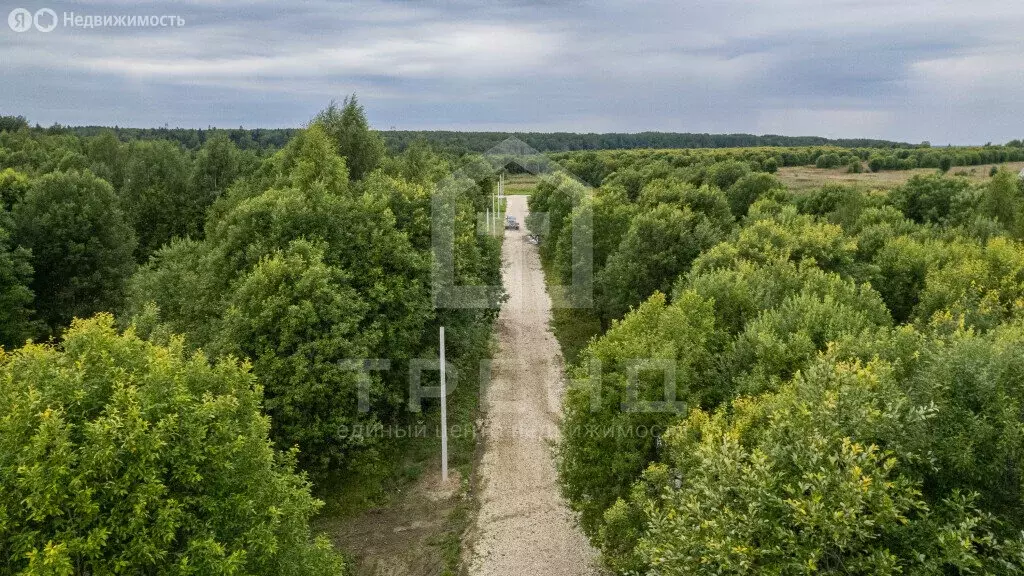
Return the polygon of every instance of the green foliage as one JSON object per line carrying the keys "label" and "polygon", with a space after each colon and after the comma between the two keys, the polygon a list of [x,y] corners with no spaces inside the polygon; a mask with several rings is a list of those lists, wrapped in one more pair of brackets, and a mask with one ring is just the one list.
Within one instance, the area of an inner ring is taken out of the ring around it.
{"label": "green foliage", "polygon": [[[391,447],[384,438],[356,432],[403,421],[408,390],[408,360],[432,354],[436,323],[444,323],[454,343],[448,350],[454,359],[479,351],[479,342],[487,340],[491,309],[434,310],[431,295],[431,188],[378,171],[351,185],[345,164],[324,129],[316,123],[263,165],[252,179],[236,184],[210,213],[204,241],[179,240],[166,247],[132,280],[128,309],[148,331],[183,333],[190,344],[216,355],[229,354],[252,359],[254,373],[265,386],[274,440],[283,446],[300,446],[299,464],[318,477],[357,471],[377,477]],[[492,306],[500,300],[498,243],[475,232],[477,204],[487,198],[473,182],[461,181],[455,186],[463,191],[453,206],[455,219],[452,283],[493,287],[483,295]],[[366,390],[371,412],[358,410],[360,382],[354,369],[342,361],[382,357],[391,361],[390,371],[372,373]]]}
{"label": "green foliage", "polygon": [[830,343],[847,336],[857,337],[891,324],[890,314],[880,296],[869,286],[858,286],[833,274],[823,275],[810,275],[803,289],[747,323],[743,332],[739,334],[725,363],[733,377],[734,386],[742,394],[754,394],[776,389],[781,382],[793,376]]}
{"label": "green foliage", "polygon": [[731,267],[738,259],[761,263],[784,259],[799,262],[810,258],[823,269],[842,273],[850,269],[854,261],[856,245],[843,231],[840,226],[819,222],[812,217],[798,213],[795,206],[780,204],[773,200],[761,200],[752,206],[747,225],[736,230],[729,241],[718,245],[702,254],[694,261],[694,269],[702,272],[721,267]]}
{"label": "green foliage", "polygon": [[930,263],[934,260],[936,250],[934,245],[925,244],[906,236],[897,236],[888,241],[875,253],[872,261],[877,270],[872,279],[872,284],[879,292],[897,322],[903,322],[909,320],[918,303]]}
{"label": "green foliage", "polygon": [[[303,447],[302,462],[307,469],[322,472],[334,465],[352,464],[346,453],[347,442],[336,439],[340,423],[357,422],[355,373],[343,374],[337,362],[347,358],[388,358],[398,361],[415,356],[430,310],[426,261],[412,249],[406,236],[396,230],[394,218],[383,199],[367,195],[354,197],[324,189],[325,180],[312,174],[338,174],[328,167],[338,159],[328,149],[326,157],[305,157],[296,162],[290,179],[302,188],[273,189],[242,201],[208,229],[208,240],[202,244],[181,243],[161,252],[153,265],[133,282],[132,309],[141,312],[147,302],[154,301],[173,330],[182,330],[197,344],[215,351],[252,357],[256,374],[267,387],[267,407],[274,420],[274,438],[284,445]],[[401,388],[382,389],[378,381],[369,398],[385,415],[399,404]],[[335,182],[330,186],[346,186],[344,178]],[[323,150],[306,147],[306,154]]]}
{"label": "green foliage", "polygon": [[28,250],[11,245],[10,232],[13,224],[8,213],[0,206],[0,347],[10,347],[23,344],[25,339],[33,335],[36,329],[30,319],[33,294],[28,286],[32,279],[31,254]]}
{"label": "green foliage", "polygon": [[151,142],[135,142],[128,150],[124,184],[120,192],[120,203],[138,238],[138,258],[143,261],[172,238],[196,234],[201,228],[206,208],[209,202],[205,191],[190,188],[189,183],[190,166],[188,157],[177,146],[165,141]]}
{"label": "green foliage", "polygon": [[846,221],[843,225],[845,231],[856,236],[858,259],[862,262],[870,262],[886,242],[895,237],[912,233],[916,228],[913,222],[906,219],[901,212],[890,206],[868,206],[859,211],[853,221]]}
{"label": "green foliage", "polygon": [[688,271],[693,260],[705,250],[718,243],[724,236],[722,229],[704,214],[692,211],[689,207],[678,208],[663,204],[634,217],[621,243],[608,258],[607,264],[595,280],[599,308],[604,319],[618,318],[656,291],[669,292],[676,278]]}
{"label": "green foliage", "polygon": [[226,135],[216,134],[206,142],[196,155],[188,183],[190,197],[195,204],[191,217],[197,220],[191,224],[189,232],[195,234],[202,231],[202,220],[205,216],[206,209],[224,193],[240,175],[241,165],[241,155],[237,148]]}
{"label": "green foliage", "polygon": [[[564,490],[570,502],[581,514],[581,526],[592,538],[598,533],[604,511],[620,497],[625,496],[637,475],[656,457],[656,434],[683,411],[674,407],[648,411],[641,408],[638,402],[665,401],[665,370],[656,368],[641,369],[634,364],[639,360],[650,359],[666,362],[674,371],[677,400],[685,403],[690,388],[701,385],[698,376],[710,359],[705,344],[713,338],[715,329],[711,303],[692,293],[683,294],[667,307],[664,295],[657,293],[613,325],[602,338],[591,343],[571,373],[572,379],[565,398],[563,439],[559,446],[559,468]],[[594,362],[599,373],[591,374],[591,366]],[[634,384],[630,385],[630,372],[635,373]]]}
{"label": "green foliage", "polygon": [[843,157],[838,154],[829,152],[821,155],[816,159],[815,166],[820,169],[829,169],[838,167],[843,164]]}
{"label": "green foliage", "polygon": [[74,323],[59,348],[32,344],[10,354],[0,353],[0,403],[4,408],[0,423],[0,551],[0,571],[19,574],[144,573],[187,574],[239,573],[252,574],[338,574],[344,566],[325,540],[311,541],[307,523],[319,506],[303,477],[295,473],[295,454],[276,452],[268,438],[269,422],[260,412],[261,390],[247,370],[229,359],[212,364],[204,355],[186,355],[177,339],[166,348],[145,342],[130,332],[119,336],[113,329],[110,315]]}
{"label": "green foliage", "polygon": [[88,139],[85,143],[85,152],[89,162],[90,168],[95,174],[111,183],[115,190],[119,190],[124,186],[125,170],[125,149],[122,145],[113,131],[105,130],[98,135]]}
{"label": "green foliage", "polygon": [[[585,196],[566,218],[555,246],[554,268],[563,286],[571,285],[575,274],[579,280],[589,271],[592,280],[604,269],[609,257],[616,250],[629,227],[637,207],[626,200],[625,192],[620,187],[611,186],[595,191],[594,196]],[[568,298],[576,298],[575,304],[582,304],[582,294],[568,294]],[[587,262],[586,241],[590,241],[591,251]],[[574,255],[574,236],[579,244]]]}
{"label": "green foliage", "polygon": [[321,469],[343,461],[351,443],[359,444],[366,441],[353,435],[337,440],[337,435],[357,424],[374,424],[373,418],[357,412],[357,375],[339,364],[340,359],[366,358],[376,342],[377,332],[359,332],[369,306],[353,288],[343,270],[325,264],[323,250],[304,240],[296,240],[283,250],[264,258],[247,274],[235,281],[221,328],[210,348],[218,353],[253,359],[253,370],[265,384],[268,398],[267,409],[273,416],[273,437],[303,447],[308,468]]}
{"label": "green foliage", "polygon": [[630,560],[661,574],[728,573],[802,573],[887,574],[1002,573],[1021,570],[1022,541],[1019,536],[1004,539],[995,534],[1000,521],[977,508],[975,498],[955,491],[933,505],[922,496],[922,482],[904,468],[916,456],[902,451],[920,430],[926,415],[911,404],[884,363],[861,365],[824,361],[774,395],[736,401],[730,411],[692,413],[685,422],[665,434],[668,465],[651,467],[633,493],[632,505],[641,514],[647,529]]}
{"label": "green foliage", "polygon": [[957,203],[967,191],[968,185],[966,181],[960,179],[918,175],[912,177],[907,183],[890,191],[890,202],[908,218],[919,223],[942,223],[953,217]]}
{"label": "green foliage", "polygon": [[548,261],[553,257],[562,233],[563,226],[570,221],[566,218],[590,193],[583,185],[563,173],[557,173],[541,180],[536,191],[528,200],[530,213],[526,220],[526,225],[529,230],[543,239],[540,249],[541,256]]}
{"label": "green foliage", "polygon": [[739,219],[745,216],[753,203],[764,197],[771,191],[784,188],[782,184],[777,178],[769,174],[756,173],[743,176],[727,189],[727,195],[731,212],[735,218]]}
{"label": "green foliage", "polygon": [[981,208],[984,214],[994,219],[1006,230],[1014,236],[1019,238],[1024,236],[1024,194],[1021,189],[1021,180],[1016,173],[1007,170],[997,171],[992,176],[991,180],[986,184],[981,199]]}
{"label": "green foliage", "polygon": [[109,184],[88,172],[59,173],[46,174],[33,182],[23,201],[16,205],[14,211],[14,242],[31,251],[31,265],[35,272],[30,286],[36,297],[35,306],[39,316],[53,332],[57,332],[75,317],[85,318],[101,311],[118,311],[124,295],[124,284],[135,268],[132,255],[136,245],[134,234],[120,211],[117,197]]}
{"label": "green foliage", "polygon": [[1019,315],[1024,309],[1024,251],[1019,244],[1002,237],[996,237],[983,246],[970,242],[954,242],[945,246],[939,259],[931,265],[927,271],[915,315],[922,322],[931,321],[935,315],[951,315],[970,326],[982,329],[989,329]]}
{"label": "green foliage", "polygon": [[418,140],[413,143],[400,154],[390,159],[387,166],[387,171],[393,175],[405,180],[425,185],[433,184],[440,181],[450,173],[450,166],[441,156],[435,153],[425,141]]}
{"label": "green foliage", "polygon": [[[1021,536],[1024,418],[1020,401],[1024,252],[1008,235],[1019,234],[1021,185],[1014,173],[998,173],[982,187],[960,178],[914,177],[890,194],[830,186],[793,198],[770,175],[742,176],[725,194],[736,224],[721,216],[721,195],[703,183],[722,171],[705,157],[653,156],[615,171],[603,184],[618,200],[620,223],[629,219],[629,229],[594,225],[595,245],[621,239],[598,274],[598,297],[606,320],[653,295],[594,340],[571,368],[558,468],[565,494],[609,567],[621,574],[769,573],[950,574],[1024,572],[1024,540]],[[653,260],[692,243],[665,233],[682,214],[716,223],[721,242],[702,245],[688,267]],[[634,377],[641,399],[663,399],[664,366],[676,367],[675,393],[693,410],[688,418],[677,412],[635,412],[627,400],[638,359],[670,360]],[[906,169],[922,161],[937,167],[941,159],[900,150],[877,155],[875,169]],[[585,202],[560,230],[563,237],[582,223],[593,202]],[[677,274],[672,305],[661,296],[669,282],[662,270]],[[820,154],[784,159],[785,164],[814,162]],[[659,348],[689,341],[685,354]],[[637,429],[655,430],[654,438],[636,436]]]}
{"label": "green foliage", "polygon": [[1022,365],[1024,338],[1021,322],[1012,322],[983,335],[971,331],[957,330],[950,336],[924,347],[920,354],[920,368],[911,375],[904,386],[915,403],[930,406],[934,415],[925,421],[925,430],[921,437],[927,446],[919,451],[930,455],[930,460],[916,463],[916,468],[924,480],[925,495],[934,502],[957,491],[977,494],[976,505],[1006,523],[1004,533],[1011,534],[1024,528],[1024,487],[1018,480],[1024,475],[1024,419]]}
{"label": "green foliage", "polygon": [[709,168],[704,181],[709,184],[716,186],[720,189],[727,190],[743,177],[751,171],[747,163],[731,160],[729,161],[715,163]]}
{"label": "green foliage", "polygon": [[28,122],[24,116],[5,115],[0,117],[0,132],[12,132],[28,128]]}
{"label": "green foliage", "polygon": [[653,181],[644,187],[637,202],[638,207],[642,210],[654,208],[661,204],[673,205],[679,208],[688,208],[693,211],[704,215],[724,231],[728,231],[732,225],[732,216],[726,195],[718,188],[708,185],[704,185],[698,188],[691,183],[660,179]]}
{"label": "green foliage", "polygon": [[380,134],[370,129],[364,110],[354,94],[345,98],[341,109],[333,102],[315,117],[312,124],[320,125],[335,145],[335,152],[345,159],[350,174],[353,180],[360,180],[381,165],[386,153],[385,143]]}
{"label": "green foliage", "polygon": [[27,176],[10,168],[0,171],[0,210],[11,210],[14,205],[22,200],[26,193],[30,185],[29,180]]}

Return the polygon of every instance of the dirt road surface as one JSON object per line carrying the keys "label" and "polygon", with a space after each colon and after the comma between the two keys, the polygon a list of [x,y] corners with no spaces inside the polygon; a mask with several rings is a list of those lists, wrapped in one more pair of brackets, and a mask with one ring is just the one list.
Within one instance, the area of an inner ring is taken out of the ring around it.
{"label": "dirt road surface", "polygon": [[[525,226],[519,231],[507,231],[502,252],[504,285],[510,296],[498,318],[499,351],[493,362],[491,383],[485,393],[485,444],[480,469],[480,509],[476,523],[469,567],[471,576],[576,576],[598,574],[595,553],[576,525],[559,492],[551,444],[557,439],[561,397],[563,391],[562,362],[558,344],[549,328],[551,302],[545,288],[537,247],[526,240]],[[525,196],[508,196],[507,212],[523,224],[528,211]]]}

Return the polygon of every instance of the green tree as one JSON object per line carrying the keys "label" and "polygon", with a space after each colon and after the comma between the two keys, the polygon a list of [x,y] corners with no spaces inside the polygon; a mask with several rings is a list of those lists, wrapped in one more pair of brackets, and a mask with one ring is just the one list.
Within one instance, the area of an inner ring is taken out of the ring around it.
{"label": "green tree", "polygon": [[109,315],[74,322],[59,348],[33,344],[9,354],[0,351],[0,407],[0,506],[4,520],[0,535],[0,572],[15,574],[153,573],[174,574],[340,574],[343,562],[325,539],[311,540],[308,523],[322,503],[311,497],[309,483],[295,472],[295,452],[276,452],[268,436],[270,423],[261,411],[261,389],[251,374],[232,360],[211,361],[201,354],[188,356],[176,338],[166,348],[141,340],[130,331],[119,336]]}
{"label": "green tree", "polygon": [[914,310],[915,319],[926,323],[947,315],[977,329],[990,329],[1012,318],[1019,317],[1024,310],[1024,254],[1021,245],[1004,237],[994,237],[983,246],[963,238],[947,244],[931,244],[936,252],[931,258],[917,306]]}
{"label": "green tree", "polygon": [[[253,359],[253,371],[266,387],[268,412],[272,415],[273,436],[285,444],[302,446],[302,459],[307,469],[323,470],[352,458],[353,448],[359,448],[374,441],[345,431],[354,431],[356,425],[371,427],[376,421],[372,413],[360,414],[357,405],[359,385],[356,372],[341,365],[341,360],[367,358],[380,334],[360,329],[369,306],[352,287],[344,271],[325,264],[322,249],[304,240],[295,240],[286,249],[272,253],[234,284],[221,328],[210,348],[220,353]],[[373,397],[380,397],[380,382],[375,380]]]}
{"label": "green tree", "polygon": [[[744,331],[738,335],[724,363],[736,390],[741,394],[754,394],[778,389],[779,383],[792,377],[832,343],[846,336],[858,337],[891,325],[891,317],[879,294],[867,285],[860,285],[841,279],[837,274],[827,274],[824,278],[811,276],[807,285],[797,293],[784,299],[777,307],[766,310],[746,324]],[[716,390],[719,399],[723,390]]]}
{"label": "green tree", "polygon": [[379,133],[370,129],[364,110],[354,94],[345,98],[341,109],[333,102],[313,119],[313,124],[320,125],[335,144],[337,153],[345,159],[352,180],[360,180],[381,165],[386,155],[386,145]]}
{"label": "green tree", "polygon": [[[664,294],[656,293],[622,319],[616,321],[602,337],[593,341],[582,354],[579,364],[571,368],[571,380],[565,397],[563,434],[558,450],[558,463],[563,489],[572,507],[580,513],[582,529],[593,538],[600,533],[604,512],[618,498],[626,496],[631,486],[657,454],[657,436],[669,424],[685,414],[686,407],[670,404],[645,408],[647,402],[670,402],[665,385],[667,377],[676,401],[685,405],[692,391],[702,386],[701,375],[711,360],[710,344],[716,337],[712,303],[688,291],[666,306]],[[645,369],[636,362],[647,359],[660,362]]]}
{"label": "green tree", "polygon": [[1021,190],[1021,181],[1017,174],[1008,170],[1002,170],[994,173],[992,179],[986,184],[982,193],[981,208],[986,215],[993,218],[1001,224],[1005,230],[1018,237],[1024,235],[1024,195]]}
{"label": "green tree", "polygon": [[734,160],[727,160],[729,161],[719,162],[714,164],[709,168],[705,177],[704,182],[715,186],[722,190],[727,190],[743,177],[750,173],[750,168],[746,163]]}
{"label": "green tree", "polygon": [[89,161],[89,167],[94,173],[111,183],[116,190],[120,190],[124,185],[125,159],[123,153],[124,148],[115,133],[111,130],[104,130],[97,136],[86,140],[85,145],[86,155]]}
{"label": "green tree", "polygon": [[205,200],[193,196],[188,185],[190,166],[189,159],[178,146],[168,141],[144,141],[132,143],[129,149],[123,187],[120,192],[121,205],[138,238],[137,254],[140,260],[144,260],[173,237],[194,234],[200,229],[206,206]]}
{"label": "green tree", "polygon": [[[608,186],[596,190],[592,197],[586,197],[571,212],[557,241],[555,263],[563,285],[571,283],[574,266],[579,268],[580,262],[573,262],[573,235],[578,232],[582,238],[590,237],[592,243],[591,272],[596,276],[604,267],[610,255],[615,251],[629,227],[637,206],[628,202],[625,192],[620,186]],[[585,227],[590,225],[589,232]]]}
{"label": "green tree", "polygon": [[[393,369],[373,381],[368,398],[377,418],[389,422],[400,417],[408,385],[404,361],[421,356],[426,326],[434,320],[430,297],[430,259],[416,249],[390,209],[391,196],[377,193],[388,183],[366,180],[367,194],[350,190],[344,161],[335,152],[323,129],[316,125],[299,135],[262,168],[258,179],[270,188],[254,194],[234,188],[221,206],[225,213],[208,221],[204,241],[177,241],[157,253],[155,260],[133,279],[129,310],[144,317],[151,301],[159,311],[158,323],[165,323],[171,332],[185,332],[189,342],[209,350],[251,358],[255,375],[266,385],[268,410],[273,418],[274,440],[286,446],[300,445],[302,466],[318,475],[351,467],[380,465],[379,440],[345,436],[343,425],[352,433],[355,423],[372,424],[369,415],[358,413],[356,373],[342,369],[339,361],[356,358],[389,358]],[[460,225],[460,241],[476,245],[476,235]],[[459,255],[482,267],[483,258],[459,249]]]}
{"label": "green tree", "polygon": [[124,283],[136,267],[132,255],[136,245],[134,234],[120,211],[117,198],[110,185],[89,172],[49,173],[35,180],[22,202],[15,206],[14,214],[15,227],[14,240],[16,244],[31,250],[34,273],[31,287],[36,296],[36,311],[52,332],[58,332],[75,317],[88,317],[100,311],[118,311],[124,294]]}
{"label": "green tree", "polygon": [[609,257],[606,265],[596,280],[597,297],[602,317],[607,320],[621,317],[633,306],[638,305],[656,291],[669,292],[678,276],[688,271],[693,260],[703,252],[723,239],[724,235],[721,229],[703,214],[694,212],[687,207],[681,209],[668,205],[661,205],[634,217],[621,243]]}
{"label": "green tree", "polygon": [[759,173],[753,173],[741,177],[731,186],[726,189],[726,193],[733,216],[737,219],[743,218],[747,213],[751,205],[756,201],[764,197],[771,191],[784,189],[783,184],[775,177],[769,174]]}
{"label": "green tree", "polygon": [[733,238],[706,251],[694,262],[694,269],[704,272],[720,267],[731,267],[738,259],[758,263],[766,263],[781,259],[787,259],[798,263],[811,258],[821,269],[847,274],[853,266],[857,244],[837,225],[821,222],[810,216],[799,214],[795,206],[768,199],[763,199],[754,204],[748,214],[748,224],[734,232]]}
{"label": "green tree", "polygon": [[442,157],[435,153],[428,143],[424,140],[415,140],[399,155],[390,160],[388,164],[388,172],[409,181],[427,185],[437,183],[450,173],[451,169],[448,164]]}
{"label": "green tree", "polygon": [[207,208],[217,200],[240,175],[241,163],[240,153],[234,144],[223,132],[217,132],[207,140],[197,154],[191,169],[188,183],[189,191],[188,196],[194,204],[190,207],[191,217],[195,220],[189,224],[189,233],[202,232],[202,224]]}
{"label": "green tree", "polygon": [[969,185],[965,180],[956,178],[947,178],[935,175],[924,176],[915,175],[903,185],[892,190],[889,197],[891,204],[903,212],[906,217],[919,223],[942,223],[955,216],[954,211],[960,197],[968,191]]}
{"label": "green tree", "polygon": [[527,217],[526,224],[530,231],[543,237],[540,249],[541,257],[548,261],[554,257],[565,224],[571,221],[567,219],[576,206],[580,205],[584,198],[590,195],[590,191],[581,184],[563,173],[559,173],[543,179],[537,186],[536,192],[528,199],[530,213]]}
{"label": "green tree", "polygon": [[922,481],[909,470],[917,455],[907,451],[908,444],[923,437],[922,418],[895,382],[892,369],[884,363],[865,365],[824,361],[798,377],[776,395],[736,401],[729,411],[692,413],[684,423],[665,434],[668,465],[651,467],[633,492],[631,505],[621,501],[609,518],[621,524],[629,520],[642,526],[635,550],[618,561],[662,574],[743,573],[945,574],[1011,573],[1020,570],[1024,544],[1019,535],[1003,539],[995,534],[1000,522],[977,508],[975,496],[954,492],[934,504],[922,497]]}
{"label": "green tree", "polygon": [[732,226],[733,218],[727,196],[717,187],[706,185],[698,187],[686,182],[682,182],[670,179],[658,179],[652,181],[643,189],[637,203],[641,210],[653,208],[661,204],[667,204],[682,208],[687,207],[693,211],[705,215],[726,233]]}
{"label": "green tree", "polygon": [[11,210],[16,203],[22,200],[29,187],[29,180],[27,176],[10,168],[0,171],[0,210]]}
{"label": "green tree", "polygon": [[0,132],[14,132],[28,127],[28,122],[24,116],[16,116],[7,115],[3,116],[0,116]]}
{"label": "green tree", "polygon": [[0,206],[0,347],[9,347],[23,344],[25,339],[33,335],[35,328],[30,321],[33,292],[28,288],[32,280],[31,253],[26,249],[12,245],[10,239],[10,230],[13,226],[10,215]]}

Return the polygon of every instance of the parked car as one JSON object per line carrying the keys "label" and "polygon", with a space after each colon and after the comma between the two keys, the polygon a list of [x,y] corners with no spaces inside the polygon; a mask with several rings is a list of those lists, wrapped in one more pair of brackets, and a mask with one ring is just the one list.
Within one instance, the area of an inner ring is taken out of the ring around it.
{"label": "parked car", "polygon": [[513,216],[506,216],[505,223],[505,230],[519,230],[520,226],[515,217]]}

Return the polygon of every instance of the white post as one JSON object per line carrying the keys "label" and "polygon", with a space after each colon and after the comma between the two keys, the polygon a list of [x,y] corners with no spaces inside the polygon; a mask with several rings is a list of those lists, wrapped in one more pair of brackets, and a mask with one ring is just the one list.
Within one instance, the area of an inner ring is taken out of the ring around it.
{"label": "white post", "polygon": [[446,395],[447,397],[445,362],[445,349],[444,326],[440,327],[440,376],[441,398],[441,435],[442,481],[447,484],[448,478],[448,454],[447,419]]}

